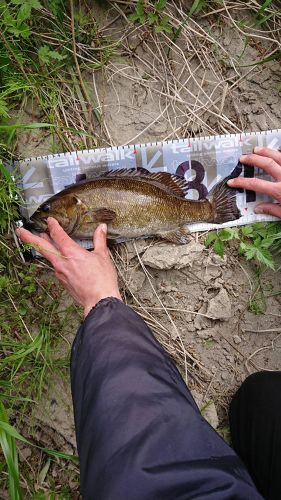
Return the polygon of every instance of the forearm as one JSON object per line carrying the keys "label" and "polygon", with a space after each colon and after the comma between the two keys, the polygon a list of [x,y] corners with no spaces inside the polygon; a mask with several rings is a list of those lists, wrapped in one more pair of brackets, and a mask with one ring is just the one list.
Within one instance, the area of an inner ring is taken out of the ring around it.
{"label": "forearm", "polygon": [[[234,453],[210,427],[201,416],[193,399],[176,368],[142,319],[129,308],[116,299],[104,299],[91,311],[78,333],[72,352],[72,387],[78,448],[80,459],[82,493],[84,498],[114,500],[128,498],[136,500],[174,498],[172,491],[178,491],[180,497],[183,492],[208,494],[210,498],[227,498],[232,494],[251,491],[252,498],[258,498],[246,472]],[[217,491],[211,491],[214,481],[226,497],[218,496]]]}
{"label": "forearm", "polygon": [[[190,404],[194,407],[194,411],[198,411],[197,407],[194,402],[175,366],[142,319],[129,308],[116,299],[111,298],[100,301],[88,316],[78,332],[72,351],[71,372],[78,448],[81,457],[89,443],[84,443],[85,428],[96,415],[100,416],[95,422],[95,433],[101,425],[102,429],[115,424],[121,413],[128,416],[125,423],[118,420],[119,435],[113,445],[112,440],[105,436],[105,441],[102,445],[104,455],[107,451],[112,453],[141,430],[141,424],[147,425],[148,415],[144,415],[140,419],[140,408],[145,408],[147,403],[156,407],[162,396],[173,396],[175,389],[184,398],[188,398]],[[120,430],[123,425],[125,434]]]}

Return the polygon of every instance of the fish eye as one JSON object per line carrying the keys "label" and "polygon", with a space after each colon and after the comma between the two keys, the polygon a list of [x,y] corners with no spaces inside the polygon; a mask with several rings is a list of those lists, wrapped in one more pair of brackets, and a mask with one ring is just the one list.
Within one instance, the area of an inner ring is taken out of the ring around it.
{"label": "fish eye", "polygon": [[42,211],[44,212],[48,212],[50,209],[50,205],[46,204],[42,205]]}

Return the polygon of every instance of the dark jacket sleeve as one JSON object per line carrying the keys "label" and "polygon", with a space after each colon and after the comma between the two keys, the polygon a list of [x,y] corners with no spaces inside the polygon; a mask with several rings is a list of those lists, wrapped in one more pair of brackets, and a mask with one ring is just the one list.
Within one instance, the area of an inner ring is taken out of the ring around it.
{"label": "dark jacket sleeve", "polygon": [[260,498],[245,468],[234,452],[219,436],[202,417],[189,391],[175,366],[141,318],[118,299],[110,298],[100,301],[90,313],[78,331],[72,350],[71,373],[75,420],[81,477],[81,492],[84,499],[103,500],[141,500],[206,499],[210,500],[231,499],[256,499]]}

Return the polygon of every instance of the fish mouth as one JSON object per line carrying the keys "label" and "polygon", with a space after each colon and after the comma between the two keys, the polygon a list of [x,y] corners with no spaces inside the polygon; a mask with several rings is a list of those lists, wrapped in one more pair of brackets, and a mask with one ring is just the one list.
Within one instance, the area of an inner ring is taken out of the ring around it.
{"label": "fish mouth", "polygon": [[26,221],[24,225],[25,227],[26,228],[32,231],[32,230],[38,232],[46,232],[46,231],[48,228],[47,222],[47,218],[45,219],[39,219],[35,217],[32,217],[30,220]]}

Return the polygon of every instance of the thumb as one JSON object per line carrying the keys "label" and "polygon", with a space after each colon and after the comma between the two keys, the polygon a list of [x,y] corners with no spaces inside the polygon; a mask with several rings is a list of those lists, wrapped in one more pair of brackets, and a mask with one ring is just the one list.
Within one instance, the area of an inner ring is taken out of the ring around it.
{"label": "thumb", "polygon": [[96,229],[93,236],[94,250],[95,252],[102,253],[106,253],[107,251],[107,226],[105,223],[101,223]]}
{"label": "thumb", "polygon": [[255,208],[255,213],[260,214],[268,214],[273,216],[278,217],[281,219],[281,205],[276,203],[264,203],[257,205]]}

